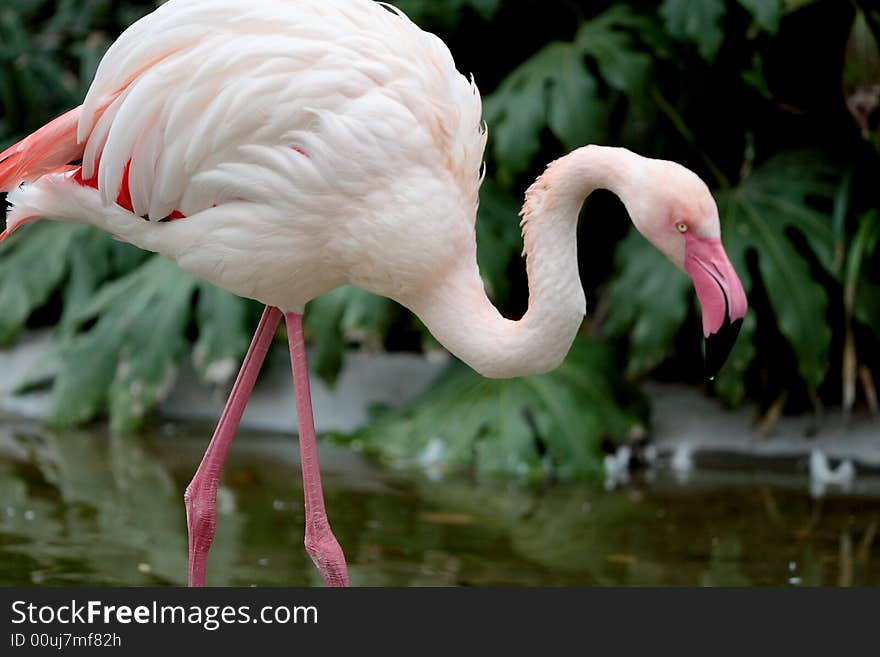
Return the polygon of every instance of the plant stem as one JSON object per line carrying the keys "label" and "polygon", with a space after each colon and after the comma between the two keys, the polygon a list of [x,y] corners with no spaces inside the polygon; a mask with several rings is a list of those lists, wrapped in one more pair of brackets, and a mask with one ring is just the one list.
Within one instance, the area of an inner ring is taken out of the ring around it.
{"label": "plant stem", "polygon": [[880,411],[880,405],[878,405],[878,397],[872,373],[869,367],[862,364],[859,368],[859,375],[865,394],[868,406],[871,414],[876,416]]}

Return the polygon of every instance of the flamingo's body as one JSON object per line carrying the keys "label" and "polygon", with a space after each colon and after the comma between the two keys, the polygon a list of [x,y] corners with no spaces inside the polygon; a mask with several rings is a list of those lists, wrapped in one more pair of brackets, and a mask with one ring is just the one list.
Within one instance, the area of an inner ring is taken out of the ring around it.
{"label": "flamingo's body", "polygon": [[[33,215],[92,223],[142,247],[176,259],[183,269],[236,293],[288,311],[301,311],[309,300],[341,284],[352,283],[404,301],[451,259],[470,247],[483,153],[480,98],[474,86],[456,71],[450,53],[440,40],[374,2],[343,0],[173,0],[127,30],[106,54],[82,107],[65,118],[64,129],[52,132],[53,153],[32,153],[38,162],[23,169],[32,176],[82,158],[82,179],[97,182],[97,190],[76,183],[74,173],[58,173],[11,196],[10,229]],[[130,199],[129,213],[114,205],[120,194]],[[188,220],[156,224],[176,211]],[[261,277],[254,277],[254,253],[261,254]],[[430,250],[400,249],[401,245],[430,244]],[[423,220],[427,206],[437,209],[429,223]],[[132,221],[132,214],[151,218],[151,222]]]}
{"label": "flamingo's body", "polygon": [[127,30],[106,54],[83,104],[0,155],[0,190],[9,190],[8,233],[39,217],[93,224],[126,241],[176,260],[183,269],[237,294],[259,300],[268,308],[207,455],[187,495],[191,537],[191,582],[201,583],[213,526],[213,496],[225,456],[271,335],[284,312],[291,332],[307,503],[307,546],[328,583],[347,583],[346,566],[324,515],[310,420],[300,316],[308,300],[347,282],[394,299],[413,310],[446,347],[486,376],[512,376],[551,370],[565,356],[583,317],[585,302],[578,275],[575,236],[578,211],[586,195],[602,186],[620,195],[640,231],[693,278],[703,307],[705,335],[722,334],[746,313],[745,294],[720,244],[717,211],[707,188],[694,174],[672,163],[646,159],[622,149],[587,146],[558,161],[530,188],[523,212],[523,231],[530,283],[530,308],[520,322],[504,319],[487,299],[476,263],[475,221],[486,132],[481,123],[481,100],[474,84],[458,73],[446,45],[391,8],[366,0],[171,0]]}

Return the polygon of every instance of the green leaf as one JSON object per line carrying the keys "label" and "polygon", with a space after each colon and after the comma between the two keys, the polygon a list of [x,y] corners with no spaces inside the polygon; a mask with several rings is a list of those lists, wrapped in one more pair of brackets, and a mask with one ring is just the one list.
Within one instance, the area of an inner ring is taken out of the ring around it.
{"label": "green leaf", "polygon": [[748,11],[759,26],[771,34],[775,35],[778,31],[780,22],[784,9],[782,0],[738,0],[739,4]]}
{"label": "green leaf", "polygon": [[64,276],[66,268],[65,254],[74,235],[69,229],[61,234],[47,231],[38,223],[30,232],[30,240],[22,241],[19,233],[15,234],[4,244],[0,261],[0,307],[3,311],[0,315],[0,342],[8,343],[17,335],[33,310],[44,304],[49,295],[60,283]]}
{"label": "green leaf", "polygon": [[659,10],[668,31],[673,37],[696,44],[700,55],[707,61],[713,60],[721,45],[724,35],[721,25],[721,21],[726,12],[725,0],[664,0]]}
{"label": "green leaf", "polygon": [[644,38],[656,29],[654,22],[644,16],[640,16],[624,5],[614,5],[608,10],[583,26],[576,35],[576,42],[585,55],[595,60],[602,78],[613,88],[630,95],[644,92],[651,73],[651,55],[641,51],[633,36],[634,32]]}
{"label": "green leaf", "polygon": [[547,128],[565,148],[569,149],[604,140],[612,104],[600,99],[599,82],[586,65],[587,58],[594,60],[603,79],[610,87],[628,94],[636,94],[643,89],[649,77],[651,66],[648,56],[638,51],[631,31],[637,30],[646,22],[628,10],[612,8],[582,26],[572,42],[552,42],[514,70],[485,101],[485,113],[501,184],[508,186],[515,176],[528,168],[540,148],[542,132]]}
{"label": "green leaf", "polygon": [[[88,303],[101,284],[108,279],[130,271],[149,255],[135,247],[112,240],[106,233],[86,226],[41,221],[23,228],[12,235],[0,250],[0,307],[4,311],[0,316],[0,341],[11,342],[20,332],[31,314],[46,305],[56,292],[61,291],[64,305],[59,324],[59,341],[64,342],[76,329],[75,315]],[[19,392],[43,386],[52,376],[53,363],[56,359],[57,346],[39,363],[26,372],[21,373],[15,389]]]}
{"label": "green leaf", "polygon": [[190,318],[190,306],[197,282],[174,264],[155,255],[133,272],[103,287],[90,303],[78,312],[73,321],[78,325],[97,319],[93,327],[66,340],[61,346],[62,368],[54,384],[51,414],[53,425],[67,427],[91,420],[109,404],[112,428],[116,431],[131,431],[142,423],[147,411],[168,392],[174,381],[178,362],[186,346],[185,330]]}
{"label": "green leaf", "polygon": [[765,74],[765,69],[763,59],[760,53],[754,53],[752,59],[751,68],[742,70],[740,75],[741,79],[767,100],[774,101],[774,96],[771,90]]}
{"label": "green leaf", "polygon": [[[106,281],[131,272],[152,256],[148,253],[129,244],[114,240],[106,233],[95,228],[85,228],[82,238],[73,243],[67,255],[69,262],[68,277],[63,292],[64,310],[59,324],[63,335],[75,328],[75,316],[85,304],[89,302],[101,285]],[[54,222],[44,221],[42,225],[55,226]]]}
{"label": "green leaf", "polygon": [[[57,426],[70,426],[89,421],[110,407],[113,428],[120,430],[134,429],[166,391],[185,348],[192,296],[196,289],[200,290],[198,313],[199,337],[194,355],[198,373],[206,380],[218,382],[234,373],[248,342],[246,319],[247,302],[184,274],[172,263],[116,241],[100,231],[85,226],[42,221],[16,231],[0,250],[0,338],[7,342],[15,338],[33,312],[45,305],[53,293],[63,289],[64,301],[59,340],[53,352],[61,361],[61,370],[54,383],[52,419]],[[42,384],[48,373],[45,363],[24,375],[18,389]],[[82,332],[83,323],[95,321],[94,327]]]}
{"label": "green leaf", "polygon": [[521,230],[516,219],[519,209],[517,203],[492,180],[486,179],[480,189],[480,203],[476,231],[479,267],[487,293],[496,304],[502,305],[509,299],[510,285],[507,269],[514,255],[518,256],[522,246]]}
{"label": "green leaf", "polygon": [[23,328],[29,316],[44,305],[51,295],[63,285],[69,273],[71,277],[66,289],[74,302],[89,295],[96,285],[107,273],[107,245],[110,240],[93,229],[79,225],[39,222],[22,228],[11,236],[0,249],[0,344],[7,343],[14,339]]}
{"label": "green leaf", "polygon": [[369,428],[348,438],[395,467],[428,466],[445,470],[473,467],[481,478],[500,475],[527,479],[541,478],[550,474],[561,479],[601,479],[602,469],[601,440],[606,437],[622,438],[642,422],[645,415],[644,400],[621,378],[609,347],[579,339],[561,368],[546,375],[507,380],[484,379],[461,363],[455,363],[424,396],[405,409],[382,412]]}
{"label": "green leaf", "polygon": [[629,375],[638,376],[651,371],[663,361],[671,352],[676,334],[687,314],[692,293],[692,286],[687,276],[670,263],[666,257],[636,231],[632,230],[618,247],[615,258],[620,273],[609,288],[610,315],[605,327],[607,333],[614,336],[627,336],[629,345],[627,371]]}
{"label": "green leaf", "polygon": [[352,342],[380,347],[382,343],[382,337],[389,326],[398,308],[394,302],[384,297],[380,297],[353,286],[344,286],[333,290],[311,301],[305,314],[305,324],[308,335],[319,338],[314,341],[314,351],[310,358],[310,365],[313,371],[329,382],[334,382],[340,370],[346,344]]}
{"label": "green leaf", "polygon": [[[539,56],[530,60],[535,67],[529,72],[534,76],[531,84],[540,84],[546,94],[547,124],[553,133],[567,149],[573,149],[599,139],[604,132],[604,112],[596,111],[602,106],[597,94],[597,82],[585,66],[582,49],[573,44],[557,43],[546,47]],[[547,76],[541,80],[539,72],[542,68]],[[537,97],[541,98],[542,94],[536,90]]]}
{"label": "green leaf", "polygon": [[193,352],[193,360],[197,373],[203,381],[215,384],[225,384],[233,378],[249,345],[249,338],[247,325],[249,300],[248,301],[200,280],[198,284],[198,301],[196,309],[196,317],[199,333]]}
{"label": "green leaf", "polygon": [[434,0],[396,0],[392,4],[400,9],[412,20],[424,28],[431,27],[453,27],[459,22],[466,8],[473,9],[483,20],[490,21],[501,7],[501,0],[445,0],[441,3]]}
{"label": "green leaf", "polygon": [[867,326],[875,327],[880,325],[880,286],[869,280],[865,272],[872,256],[876,255],[876,247],[880,238],[880,220],[875,209],[860,218],[859,227],[849,246],[844,274],[844,302],[849,312]]}
{"label": "green leaf", "polygon": [[859,283],[856,292],[856,296],[853,310],[855,318],[867,326],[874,327],[880,325],[880,283],[875,281],[863,280]]}
{"label": "green leaf", "polygon": [[600,106],[596,93],[596,82],[584,65],[582,53],[573,44],[557,42],[546,47],[511,73],[485,102],[485,112],[495,157],[499,165],[499,175],[508,182],[517,173],[526,169],[539,150],[541,132],[549,126],[557,138],[566,145],[580,145],[602,135],[600,117],[590,114]]}
{"label": "green leaf", "polygon": [[767,292],[779,330],[789,342],[798,360],[800,376],[815,390],[825,377],[831,332],[825,317],[828,304],[827,291],[811,276],[808,260],[787,235],[792,228],[805,238],[814,255],[830,274],[833,269],[834,242],[830,214],[814,209],[811,203],[824,200],[830,206],[835,190],[833,182],[834,170],[814,157],[803,153],[791,153],[778,156],[754,172],[735,188],[718,195],[724,244],[733,266],[741,276],[747,295],[753,286],[745,255],[752,249],[756,254],[758,269]]}
{"label": "green leaf", "polygon": [[715,393],[729,405],[737,406],[744,402],[746,396],[745,379],[746,370],[756,357],[755,339],[757,322],[754,312],[749,312],[745,318],[738,338],[728,357],[727,361],[718,373],[714,383]]}

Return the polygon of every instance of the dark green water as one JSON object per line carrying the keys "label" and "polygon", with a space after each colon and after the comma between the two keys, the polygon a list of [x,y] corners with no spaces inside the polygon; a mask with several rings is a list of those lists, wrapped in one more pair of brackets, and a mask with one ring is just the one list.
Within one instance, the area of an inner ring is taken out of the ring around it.
{"label": "dark green water", "polygon": [[[865,493],[811,500],[804,476],[748,472],[696,475],[690,484],[683,486],[661,472],[651,484],[643,480],[624,490],[609,493],[590,486],[556,486],[538,490],[503,485],[479,486],[462,479],[432,482],[424,478],[383,471],[346,452],[323,445],[322,450],[328,513],[350,563],[353,585],[393,585],[880,585],[880,498]],[[187,541],[182,496],[211,432],[188,430],[185,434],[122,438],[82,432],[59,435],[0,426],[0,585],[179,585],[185,582]],[[220,493],[218,531],[209,566],[209,585],[317,585],[319,581],[302,547],[302,495],[295,438],[243,435],[233,449]]]}

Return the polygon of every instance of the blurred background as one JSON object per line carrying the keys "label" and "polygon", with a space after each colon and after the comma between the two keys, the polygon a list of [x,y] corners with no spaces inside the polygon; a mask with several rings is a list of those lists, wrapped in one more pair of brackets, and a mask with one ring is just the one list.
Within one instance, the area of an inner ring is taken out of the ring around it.
{"label": "blurred background", "polygon": [[[618,463],[654,463],[653,439],[665,426],[657,418],[690,414],[735,427],[731,441],[760,450],[787,430],[799,443],[776,470],[807,472],[834,483],[834,466],[807,457],[818,434],[844,444],[853,426],[860,440],[849,452],[862,473],[880,466],[876,379],[880,369],[880,274],[878,198],[880,159],[880,10],[869,0],[595,0],[398,0],[394,3],[448,44],[462,73],[475,75],[490,135],[478,226],[479,260],[489,294],[505,315],[519,318],[529,302],[517,215],[525,190],[550,161],[587,142],[624,146],[645,155],[675,160],[696,171],[716,193],[727,249],[752,306],[729,362],[712,385],[703,380],[700,316],[690,282],[633,230],[618,199],[599,191],[585,205],[579,235],[580,272],[588,300],[588,317],[566,363],[553,374],[510,381],[487,381],[447,358],[418,321],[396,303],[345,287],[312,302],[306,312],[312,371],[331,394],[353,355],[406,354],[427,364],[432,374],[405,403],[371,407],[366,421],[330,425],[331,517],[336,496],[343,545],[356,544],[353,572],[364,583],[592,583],[789,584],[879,583],[875,541],[880,504],[865,492],[824,504],[790,491],[800,486],[778,473],[756,483],[752,465],[721,454],[716,463],[724,472],[749,470],[745,479],[691,483],[692,497],[662,478],[607,495],[594,486],[618,478]],[[212,399],[226,394],[261,309],[182,274],[174,265],[85,227],[40,222],[19,231],[0,248],[0,341],[11,395],[43,394],[43,422],[0,421],[2,503],[0,549],[15,555],[0,582],[177,583],[185,570],[181,492],[211,429],[171,426],[158,410],[185,371]],[[103,52],[123,29],[160,3],[146,0],[8,0],[0,10],[0,150],[82,101]],[[232,546],[222,583],[260,582],[265,534],[299,503],[282,476],[266,474],[284,441],[254,435],[229,485]],[[133,530],[139,513],[131,481],[145,487],[155,531]],[[290,518],[291,582],[311,580]],[[32,335],[46,336],[44,356],[17,368],[15,354]],[[674,472],[691,470],[691,446],[672,437],[667,450]],[[668,543],[622,530],[632,522],[656,526]],[[110,545],[113,559],[94,556],[98,545]],[[108,503],[107,486],[121,493]]]}

